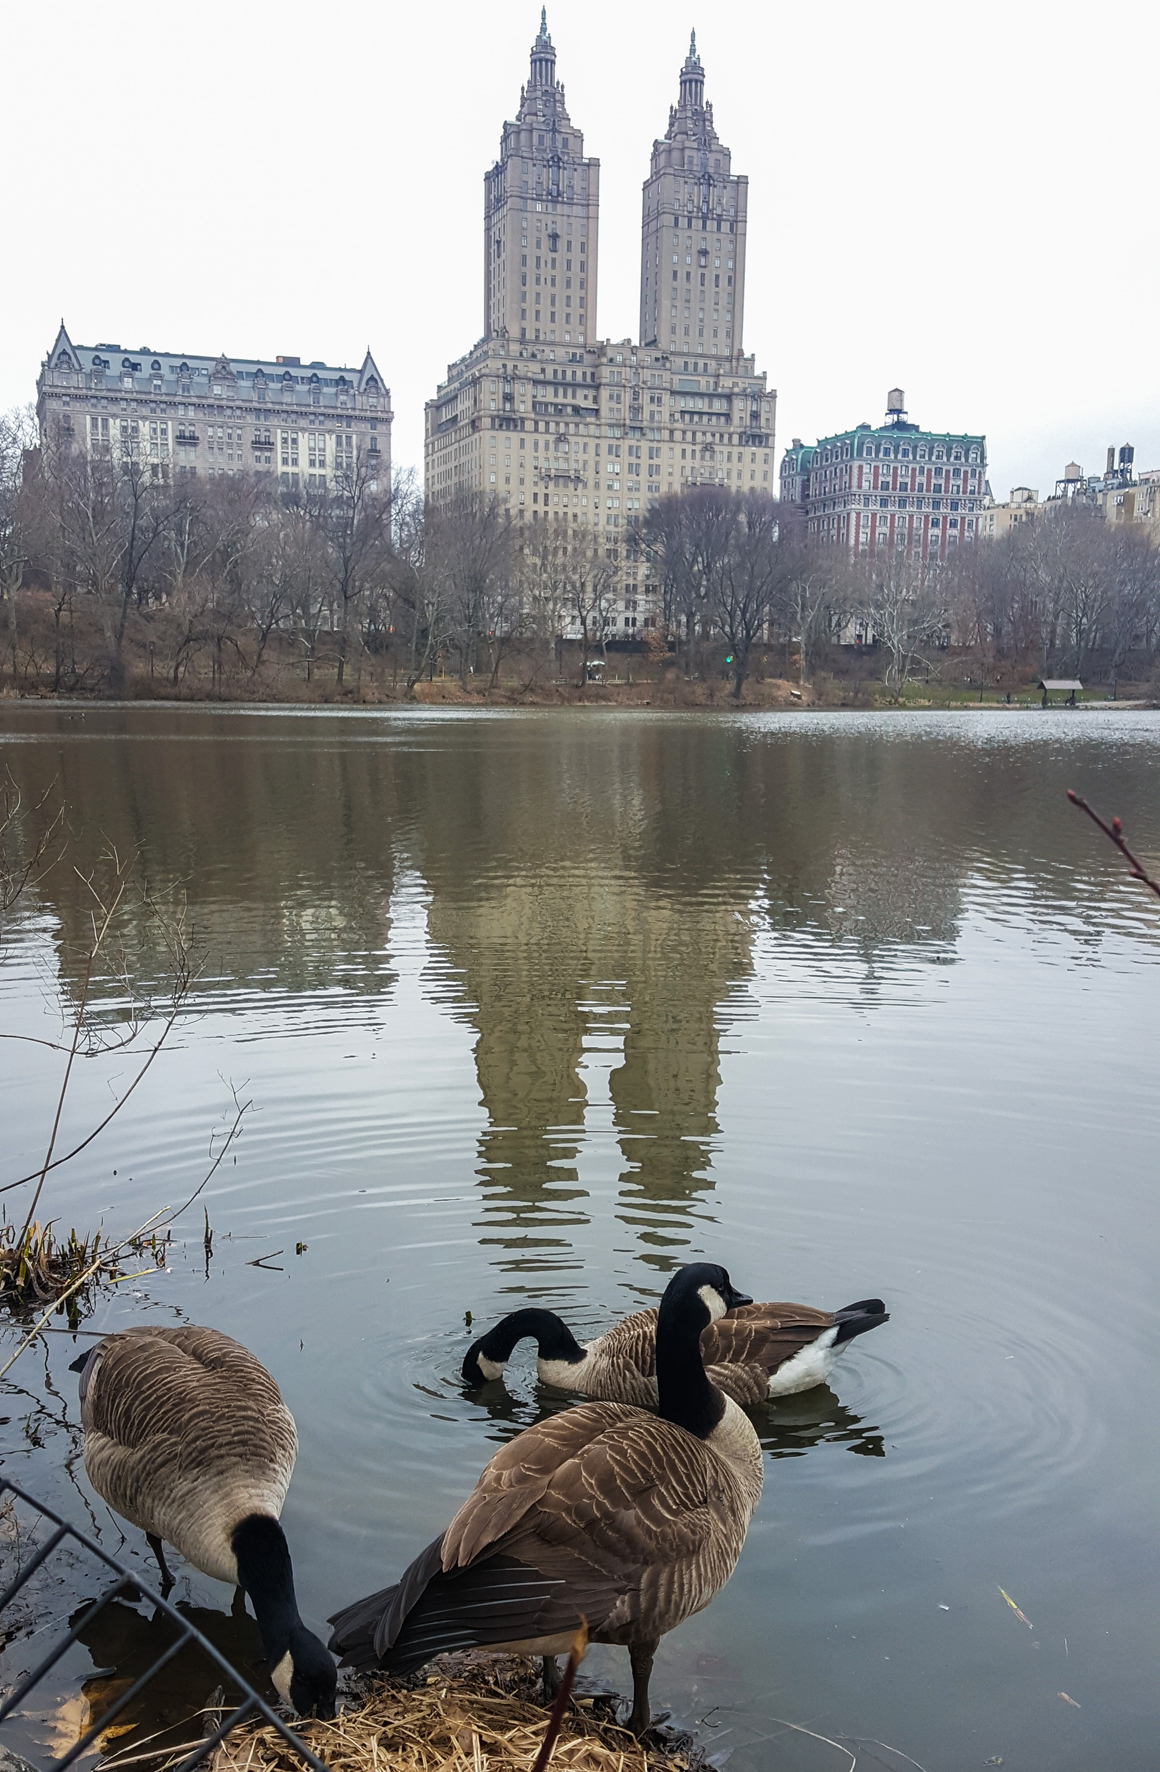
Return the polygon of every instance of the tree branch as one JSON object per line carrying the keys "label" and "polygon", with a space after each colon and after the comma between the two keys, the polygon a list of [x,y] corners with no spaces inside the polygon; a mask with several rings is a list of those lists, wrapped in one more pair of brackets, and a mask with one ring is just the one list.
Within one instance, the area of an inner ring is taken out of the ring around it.
{"label": "tree branch", "polygon": [[1067,795],[1069,801],[1083,811],[1104,833],[1126,859],[1131,876],[1146,886],[1160,899],[1160,883],[1150,875],[1128,846],[1123,836],[1121,820],[1114,816],[1109,824],[1081,797],[1069,789]]}

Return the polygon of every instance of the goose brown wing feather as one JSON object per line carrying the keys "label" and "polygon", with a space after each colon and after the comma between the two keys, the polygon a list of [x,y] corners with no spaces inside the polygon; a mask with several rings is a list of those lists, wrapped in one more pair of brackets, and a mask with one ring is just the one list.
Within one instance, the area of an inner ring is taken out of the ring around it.
{"label": "goose brown wing feather", "polygon": [[577,1455],[592,1441],[623,1417],[636,1417],[644,1412],[611,1403],[586,1403],[556,1415],[525,1430],[494,1455],[482,1473],[472,1493],[457,1512],[443,1536],[443,1570],[466,1566],[488,1548],[493,1548],[543,1496],[563,1464]]}
{"label": "goose brown wing feather", "polygon": [[[704,1605],[730,1575],[744,1540],[750,1509],[725,1461],[683,1430],[646,1412],[615,1405],[585,1404],[529,1429],[495,1457],[444,1536],[441,1561],[445,1573],[499,1554],[539,1573],[573,1604],[580,1593],[594,1634],[616,1642],[642,1614],[657,1621],[659,1634]],[[391,1627],[399,1629],[396,1607]]]}
{"label": "goose brown wing feather", "polygon": [[582,1593],[594,1637],[607,1641],[621,1641],[639,1619],[649,1620],[649,1634],[659,1635],[704,1605],[729,1577],[743,1544],[749,1514],[732,1473],[710,1450],[682,1430],[652,1416],[646,1433],[631,1419],[610,1428],[559,1470],[539,1501],[503,1539],[502,1553],[534,1568],[572,1599]]}
{"label": "goose brown wing feather", "polygon": [[196,1565],[221,1579],[234,1579],[230,1530],[247,1512],[280,1513],[297,1454],[296,1428],[273,1379],[251,1352],[218,1331],[203,1327],[165,1328],[146,1326],[116,1333],[102,1342],[84,1375],[85,1468],[94,1487],[113,1508],[136,1525],[173,1543]]}
{"label": "goose brown wing feather", "polygon": [[833,1313],[791,1303],[770,1303],[741,1307],[707,1326],[701,1336],[701,1351],[706,1366],[751,1365],[762,1367],[768,1375],[808,1345],[835,1322]]}
{"label": "goose brown wing feather", "polygon": [[616,1325],[601,1338],[601,1353],[612,1361],[629,1363],[645,1377],[655,1377],[656,1363],[656,1329],[658,1312],[655,1307],[631,1314]]}

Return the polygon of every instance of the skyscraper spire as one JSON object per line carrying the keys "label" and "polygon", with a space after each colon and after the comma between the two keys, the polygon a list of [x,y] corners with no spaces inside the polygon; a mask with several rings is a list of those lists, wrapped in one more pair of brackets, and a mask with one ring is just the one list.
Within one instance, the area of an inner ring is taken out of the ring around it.
{"label": "skyscraper spire", "polygon": [[556,78],[556,55],[543,4],[537,36],[530,49],[530,80],[521,88],[518,116],[503,126],[499,159],[485,178],[485,333],[488,338],[505,337],[529,345],[585,346],[594,342],[597,326],[596,306],[599,191],[599,160],[584,155],[584,135],[568,115],[563,84]]}
{"label": "skyscraper spire", "polygon": [[689,52],[681,71],[680,82],[680,104],[698,109],[704,105],[704,71],[696,49],[695,28],[691,33]]}
{"label": "skyscraper spire", "polygon": [[555,84],[555,50],[547,28],[546,13],[546,6],[542,6],[540,31],[531,49],[531,86],[550,86]]}

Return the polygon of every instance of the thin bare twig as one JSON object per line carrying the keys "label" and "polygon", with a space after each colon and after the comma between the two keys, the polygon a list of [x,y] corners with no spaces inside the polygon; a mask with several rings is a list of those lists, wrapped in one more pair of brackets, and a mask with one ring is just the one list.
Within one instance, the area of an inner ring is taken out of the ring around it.
{"label": "thin bare twig", "polygon": [[1120,817],[1113,817],[1109,825],[1081,796],[1069,789],[1066,794],[1070,802],[1086,813],[1123,855],[1128,863],[1131,876],[1146,886],[1160,899],[1160,883],[1150,875],[1125,842]]}
{"label": "thin bare twig", "polygon": [[770,1717],[768,1720],[777,1724],[784,1728],[807,1736],[833,1747],[839,1752],[849,1756],[850,1765],[847,1772],[854,1772],[857,1765],[857,1755],[841,1742],[779,1717]]}
{"label": "thin bare twig", "polygon": [[[6,769],[0,794],[0,911],[8,911],[35,877],[47,874],[60,859],[60,852],[46,860],[64,818],[64,807],[60,805],[37,834],[31,850],[22,864],[16,864],[10,858],[5,840],[8,833],[17,822],[22,810],[23,796],[10,770]],[[54,779],[31,807],[31,816],[40,814],[56,788],[58,782]]]}
{"label": "thin bare twig", "polygon": [[81,992],[74,1018],[72,1038],[57,1103],[47,1151],[21,1234],[22,1239],[27,1232],[40,1197],[53,1153],[73,1066],[81,1040],[93,969],[109,927],[124,894],[128,863],[122,864],[114,854],[114,892],[110,903],[106,905],[93,887],[91,878],[86,882],[96,899],[98,909],[94,916],[94,936],[86,958]]}
{"label": "thin bare twig", "polygon": [[106,1245],[99,1258],[52,1302],[0,1370],[1,1381],[15,1362],[43,1329],[49,1319],[71,1295],[84,1285],[113,1254],[139,1240],[149,1230],[156,1232],[171,1225],[199,1196],[218,1168],[239,1130],[244,1114],[252,1105],[252,1100],[239,1104],[236,1089],[234,1095],[237,1113],[220,1151],[205,1176],[187,1200],[166,1218],[164,1214],[170,1210],[164,1207],[155,1212],[136,1230],[115,1244]]}
{"label": "thin bare twig", "polygon": [[889,1744],[883,1743],[875,1738],[851,1737],[841,1737],[842,1741],[851,1740],[858,1747],[867,1743],[872,1746],[877,1746],[905,1761],[916,1768],[918,1772],[926,1772],[919,1763],[899,1749]]}
{"label": "thin bare twig", "polygon": [[[0,1194],[34,1181],[38,1184],[28,1216],[30,1220],[47,1174],[80,1154],[112,1121],[144,1078],[171,1032],[183,1008],[195,975],[186,944],[181,918],[171,923],[156,902],[146,881],[143,890],[143,903],[159,927],[170,961],[172,975],[171,1006],[156,1041],[137,1074],[110,1111],[88,1135],[64,1155],[48,1161],[39,1169],[0,1187]],[[56,1047],[69,1055],[48,1154],[50,1159],[73,1062],[79,1052],[93,967],[98,949],[106,933],[107,923],[95,928],[95,938],[87,959],[81,998],[74,1020],[73,1037],[70,1047]],[[120,865],[114,852],[118,889],[111,913],[124,892],[129,863]],[[129,1045],[139,1030],[139,1025],[118,1045]]]}
{"label": "thin bare twig", "polygon": [[158,1038],[139,1072],[103,1120],[79,1143],[68,1152],[48,1163],[45,1169],[32,1172],[24,1177],[0,1187],[0,1193],[11,1191],[66,1163],[79,1154],[103,1131],[120,1111],[146,1074],[176,1022],[183,1002],[176,1000]]}

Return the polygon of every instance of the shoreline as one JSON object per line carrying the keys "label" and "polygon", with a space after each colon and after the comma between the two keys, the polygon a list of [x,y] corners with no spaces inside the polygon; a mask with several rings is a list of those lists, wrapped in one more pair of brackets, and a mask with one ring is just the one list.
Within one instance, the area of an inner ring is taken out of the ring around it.
{"label": "shoreline", "polygon": [[293,698],[259,697],[144,695],[112,696],[71,691],[16,693],[0,689],[0,709],[45,706],[87,709],[212,709],[237,712],[399,712],[411,709],[503,712],[590,709],[701,713],[808,712],[842,713],[1017,712],[1109,712],[1130,713],[1157,710],[1160,701],[1140,694],[1118,698],[1095,696],[1070,708],[1061,703],[1042,708],[1038,692],[980,698],[969,692],[909,696],[901,699],[835,690],[798,689],[783,682],[756,683],[737,701],[726,686],[685,680],[671,688],[660,684],[556,685],[551,689],[524,693],[516,689],[472,691],[448,682],[418,686],[414,694],[367,693]]}

